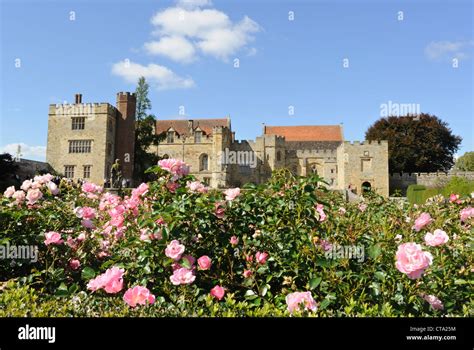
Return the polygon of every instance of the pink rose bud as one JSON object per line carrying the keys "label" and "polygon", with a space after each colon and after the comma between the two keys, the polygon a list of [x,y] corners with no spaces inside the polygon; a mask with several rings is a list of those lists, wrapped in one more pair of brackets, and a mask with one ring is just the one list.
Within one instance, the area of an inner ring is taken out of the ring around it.
{"label": "pink rose bud", "polygon": [[222,287],[218,285],[217,285],[213,288],[212,288],[210,292],[211,296],[212,296],[218,299],[219,301],[224,297],[225,293],[225,289]]}
{"label": "pink rose bud", "polygon": [[198,264],[200,269],[203,270],[209,270],[211,266],[211,259],[207,256],[201,256],[198,260]]}

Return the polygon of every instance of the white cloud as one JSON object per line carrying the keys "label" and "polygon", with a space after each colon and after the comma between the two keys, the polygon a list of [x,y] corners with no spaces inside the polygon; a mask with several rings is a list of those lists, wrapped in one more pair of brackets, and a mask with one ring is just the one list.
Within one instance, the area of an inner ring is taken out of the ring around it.
{"label": "white cloud", "polygon": [[469,55],[466,51],[472,50],[472,46],[474,45],[474,41],[434,41],[426,46],[425,50],[425,54],[429,59],[434,60],[445,59],[450,58],[465,59],[469,57]]}
{"label": "white cloud", "polygon": [[[152,17],[151,22],[155,27],[153,34],[159,37],[172,37],[176,39],[167,45],[164,44],[160,46],[160,50],[156,53],[172,58],[173,45],[177,38],[182,38],[188,45],[192,45],[203,54],[212,56],[223,61],[227,61],[231,55],[235,55],[240,50],[246,48],[248,44],[254,40],[254,34],[260,30],[260,26],[254,21],[247,16],[237,23],[233,23],[228,16],[224,13],[215,9],[211,9],[172,7],[159,12]],[[188,62],[192,60],[189,56],[185,56]],[[178,55],[177,61],[182,61]]]}
{"label": "white cloud", "polygon": [[163,37],[158,41],[154,41],[148,42],[144,44],[145,49],[148,53],[158,55],[162,55],[167,57],[175,61],[186,63],[190,62],[194,60],[195,50],[194,46],[186,39],[184,37],[176,36],[171,37]]}
{"label": "white cloud", "polygon": [[168,68],[157,64],[148,64],[147,66],[125,60],[116,63],[112,65],[112,73],[125,79],[127,82],[135,84],[141,76],[144,76],[152,86],[154,86],[159,90],[185,88],[189,88],[195,85],[194,81],[189,76],[188,78],[180,77]]}
{"label": "white cloud", "polygon": [[[144,51],[151,55],[159,55],[180,63],[190,63],[194,61],[201,55],[210,56],[226,62],[233,56],[241,51],[248,56],[256,55],[257,50],[249,45],[254,39],[254,34],[260,31],[260,26],[247,16],[237,22],[233,22],[224,12],[211,8],[204,8],[212,5],[211,0],[177,0],[176,5],[157,12],[150,20],[153,27],[152,33],[156,38],[143,44]],[[145,76],[150,83],[160,90],[193,87],[195,83],[191,77],[181,77],[165,66],[153,63],[146,66],[138,63],[122,61],[113,64],[112,73],[123,78],[128,82],[135,84],[140,76]]]}
{"label": "white cloud", "polygon": [[40,161],[45,161],[46,157],[46,146],[31,146],[26,144],[22,142],[16,143],[8,144],[0,148],[0,153],[8,153],[15,157],[18,149],[18,145],[22,146],[21,147],[21,159],[28,159]]}

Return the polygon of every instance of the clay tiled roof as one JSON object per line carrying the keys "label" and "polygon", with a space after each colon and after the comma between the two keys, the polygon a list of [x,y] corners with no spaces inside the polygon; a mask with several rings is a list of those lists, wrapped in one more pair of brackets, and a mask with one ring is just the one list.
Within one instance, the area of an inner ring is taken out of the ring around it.
{"label": "clay tiled roof", "polygon": [[175,131],[180,135],[190,135],[190,123],[192,123],[192,129],[194,130],[199,127],[206,135],[212,135],[212,128],[216,126],[221,126],[230,128],[230,119],[226,118],[219,119],[205,119],[183,120],[156,120],[156,133],[160,134],[167,131],[171,128]]}
{"label": "clay tiled roof", "polygon": [[284,136],[287,141],[343,141],[342,128],[340,125],[319,125],[315,126],[264,126],[264,134]]}

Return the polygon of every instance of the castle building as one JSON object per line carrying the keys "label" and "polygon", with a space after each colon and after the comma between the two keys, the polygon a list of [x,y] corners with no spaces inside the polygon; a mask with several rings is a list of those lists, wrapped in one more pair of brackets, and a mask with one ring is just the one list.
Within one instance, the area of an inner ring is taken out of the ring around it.
{"label": "castle building", "polygon": [[[253,140],[236,140],[232,130],[230,117],[220,119],[156,120],[155,133],[165,135],[164,141],[148,150],[162,157],[181,159],[190,165],[191,173],[199,180],[215,188],[235,187],[250,182],[258,184],[269,180],[273,170],[287,168],[297,175],[305,176],[312,173],[320,175],[331,189],[343,190],[349,187],[358,194],[369,188],[385,196],[389,194],[388,155],[388,141],[350,143],[344,140],[343,127],[338,125],[282,126],[263,126],[262,135]],[[107,103],[95,104],[81,104],[81,95],[76,95],[76,103],[72,105],[50,105],[48,134],[47,161],[54,169],[67,177],[84,179],[101,184],[107,179],[114,159],[120,160],[125,178],[132,179],[135,120],[135,95],[128,93],[118,93],[116,108]]]}
{"label": "castle building", "polygon": [[74,104],[53,104],[49,106],[47,149],[46,160],[55,171],[70,179],[82,179],[102,185],[110,176],[110,169],[116,158],[120,160],[123,178],[132,182],[134,151],[134,143],[136,98],[134,93],[120,92],[117,96],[116,106],[106,103],[82,103],[82,94],[76,94]]}

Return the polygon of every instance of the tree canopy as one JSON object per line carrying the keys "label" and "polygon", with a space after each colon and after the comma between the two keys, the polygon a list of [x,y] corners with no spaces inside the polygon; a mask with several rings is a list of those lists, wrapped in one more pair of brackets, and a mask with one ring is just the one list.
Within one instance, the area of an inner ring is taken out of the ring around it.
{"label": "tree canopy", "polygon": [[474,171],[474,152],[470,151],[472,152],[467,152],[462,156],[457,159],[455,167],[457,170],[466,171]]}
{"label": "tree canopy", "polygon": [[159,158],[150,148],[158,145],[162,138],[161,136],[155,134],[155,130],[156,116],[147,113],[151,107],[151,103],[148,97],[149,86],[144,77],[139,77],[138,84],[135,92],[137,101],[136,108],[136,118],[135,141],[134,172],[134,179],[139,182],[148,181],[151,175],[145,174],[145,170],[158,163]]}
{"label": "tree canopy", "polygon": [[410,115],[399,117],[395,116],[385,117],[378,120],[366,131],[366,139],[370,141],[379,140],[388,140],[389,146],[389,172],[425,172],[448,171],[454,164],[454,154],[458,149],[461,142],[462,138],[453,134],[447,123],[436,116],[422,113],[415,116]]}

